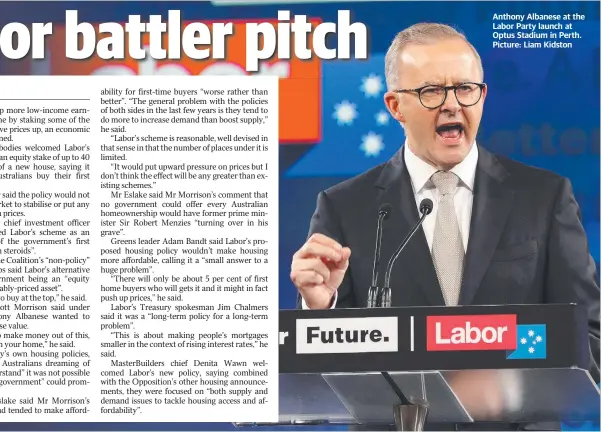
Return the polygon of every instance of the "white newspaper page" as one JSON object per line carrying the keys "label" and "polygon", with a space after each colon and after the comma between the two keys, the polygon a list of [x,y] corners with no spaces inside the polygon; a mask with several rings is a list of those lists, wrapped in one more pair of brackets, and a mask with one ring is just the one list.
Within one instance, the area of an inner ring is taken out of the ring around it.
{"label": "white newspaper page", "polygon": [[3,77],[0,92],[0,212],[0,411],[3,421],[181,422],[232,422],[277,421],[278,403],[278,200],[278,82],[276,77],[181,77],[93,77]]}

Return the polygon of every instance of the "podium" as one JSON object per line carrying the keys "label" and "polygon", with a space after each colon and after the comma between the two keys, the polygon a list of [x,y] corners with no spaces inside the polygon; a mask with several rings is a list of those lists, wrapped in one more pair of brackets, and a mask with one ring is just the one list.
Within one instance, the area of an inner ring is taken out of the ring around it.
{"label": "podium", "polygon": [[581,307],[571,305],[521,305],[440,307],[418,307],[316,310],[280,310],[279,385],[279,425],[362,425],[363,429],[386,427],[399,430],[420,430],[425,424],[402,425],[399,408],[413,417],[410,422],[421,422],[416,417],[423,416],[426,425],[490,422],[529,423],[599,421],[600,391],[588,372],[590,358],[586,312]]}

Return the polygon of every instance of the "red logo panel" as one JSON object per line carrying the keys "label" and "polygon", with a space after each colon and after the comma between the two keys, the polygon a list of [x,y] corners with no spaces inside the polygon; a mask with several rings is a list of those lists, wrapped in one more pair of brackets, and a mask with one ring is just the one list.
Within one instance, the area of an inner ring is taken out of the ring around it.
{"label": "red logo panel", "polygon": [[471,315],[449,316],[427,316],[427,351],[495,350],[515,350],[517,343],[517,316],[513,314],[503,315]]}

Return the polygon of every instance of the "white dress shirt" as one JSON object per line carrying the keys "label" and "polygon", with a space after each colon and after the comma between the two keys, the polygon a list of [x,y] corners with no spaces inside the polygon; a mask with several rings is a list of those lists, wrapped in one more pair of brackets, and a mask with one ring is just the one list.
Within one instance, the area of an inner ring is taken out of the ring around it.
{"label": "white dress shirt", "polygon": [[[411,179],[417,207],[424,198],[430,198],[434,205],[431,213],[424,221],[422,226],[431,252],[432,247],[439,195],[437,190],[430,180],[431,176],[438,170],[415,155],[407,144],[405,145],[404,160]],[[467,252],[473,200],[473,192],[476,169],[478,158],[478,149],[475,143],[465,159],[450,170],[460,178],[454,197],[454,205],[464,248]]]}
{"label": "white dress shirt", "polygon": [[[439,170],[432,166],[415,155],[406,142],[404,149],[404,161],[411,180],[416,203],[419,212],[419,204],[425,198],[430,198],[434,204],[431,214],[424,221],[422,225],[428,245],[431,252],[438,205],[438,191],[429,178]],[[450,170],[458,176],[460,180],[454,198],[455,209],[465,251],[467,251],[473,201],[473,192],[478,155],[478,146],[474,143],[465,159]],[[335,307],[337,299],[336,291],[331,308]],[[309,309],[303,298],[302,303],[302,309]]]}

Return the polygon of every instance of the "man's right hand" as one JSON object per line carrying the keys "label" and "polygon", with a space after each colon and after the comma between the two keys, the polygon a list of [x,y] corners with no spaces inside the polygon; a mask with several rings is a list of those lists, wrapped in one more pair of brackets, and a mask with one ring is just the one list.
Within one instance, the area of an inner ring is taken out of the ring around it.
{"label": "man's right hand", "polygon": [[336,241],[322,234],[313,234],[303,246],[294,254],[291,267],[291,278],[305,302],[310,309],[328,309],[331,305],[333,297],[341,283],[348,267],[351,250],[347,247],[343,247]]}

